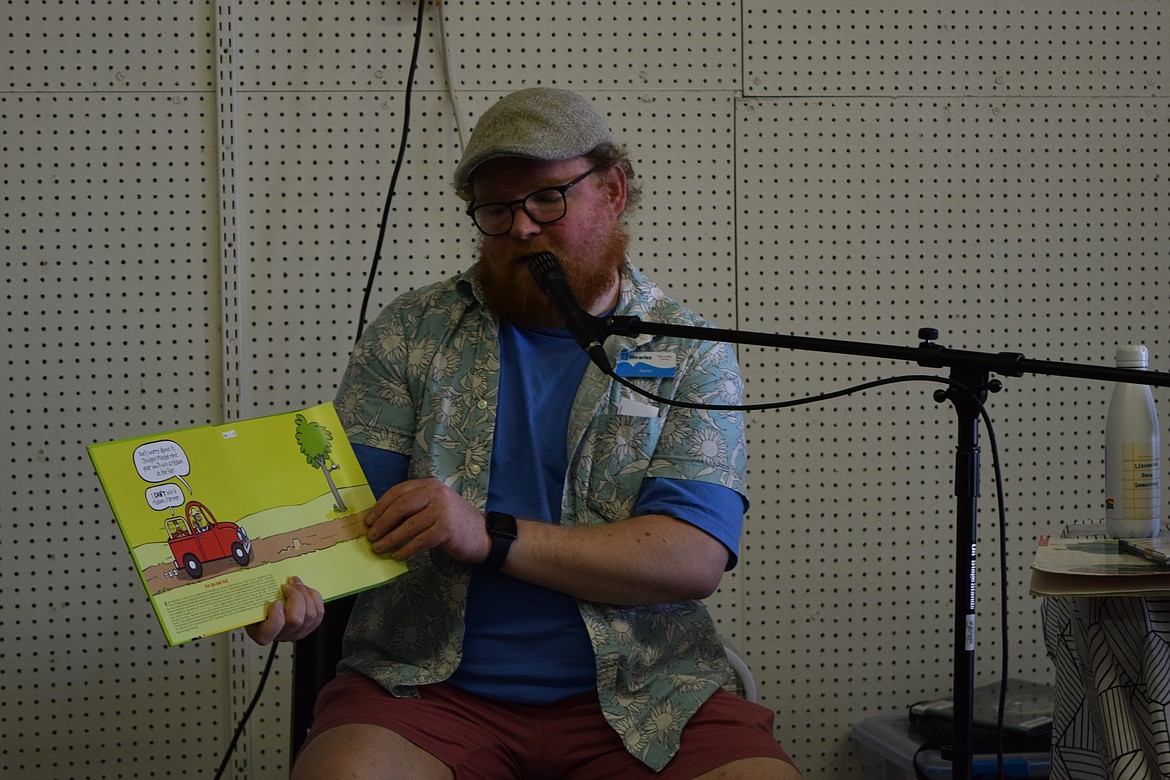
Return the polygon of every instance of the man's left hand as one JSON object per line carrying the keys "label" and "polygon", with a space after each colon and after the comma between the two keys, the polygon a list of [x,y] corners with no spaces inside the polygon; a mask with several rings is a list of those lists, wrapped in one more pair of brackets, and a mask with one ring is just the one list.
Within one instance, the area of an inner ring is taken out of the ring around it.
{"label": "man's left hand", "polygon": [[483,514],[456,492],[436,479],[430,478],[404,481],[390,488],[364,518],[367,528],[367,535],[373,543],[374,551],[381,553],[390,552],[395,559],[402,560],[434,548],[441,549],[454,559],[465,563],[480,563],[487,557],[491,544],[487,534]]}

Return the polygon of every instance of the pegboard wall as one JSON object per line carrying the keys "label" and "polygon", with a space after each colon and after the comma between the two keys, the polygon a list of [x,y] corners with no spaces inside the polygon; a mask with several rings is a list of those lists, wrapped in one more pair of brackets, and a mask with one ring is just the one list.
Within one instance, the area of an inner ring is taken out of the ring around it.
{"label": "pegboard wall", "polygon": [[[239,633],[167,649],[84,452],[91,442],[287,409],[330,399],[348,351],[404,121],[411,125],[370,313],[399,293],[466,267],[476,238],[447,182],[464,134],[500,94],[536,83],[574,88],[593,98],[631,149],[647,194],[634,222],[633,259],[688,304],[724,327],[914,346],[920,326],[936,327],[947,346],[1107,366],[1116,343],[1145,342],[1155,368],[1170,370],[1170,140],[1170,11],[1150,1],[809,3],[792,0],[687,0],[633,5],[615,0],[427,3],[410,117],[405,94],[418,7],[412,2],[10,2],[1,11],[4,44],[0,92],[7,466],[0,511],[0,767],[20,778],[210,778],[257,683],[264,655]],[[763,701],[777,711],[777,734],[812,780],[867,777],[848,739],[853,722],[951,691],[953,414],[917,382],[784,411],[749,414],[752,506],[740,564],[710,601],[723,629],[752,665]],[[986,437],[980,520],[978,675],[990,681],[1005,653],[1014,677],[1049,679],[1036,602],[1027,596],[1027,574],[1036,535],[1100,516],[1106,387],[1085,381],[1023,376],[988,401],[1005,473],[1007,527],[998,527]],[[805,396],[921,368],[859,358],[747,348],[740,351],[751,402]],[[243,779],[287,776],[289,651],[283,650],[228,775]],[[997,627],[1006,605],[1011,633],[1005,646]],[[1010,584],[1007,605],[997,597],[1001,572]]]}

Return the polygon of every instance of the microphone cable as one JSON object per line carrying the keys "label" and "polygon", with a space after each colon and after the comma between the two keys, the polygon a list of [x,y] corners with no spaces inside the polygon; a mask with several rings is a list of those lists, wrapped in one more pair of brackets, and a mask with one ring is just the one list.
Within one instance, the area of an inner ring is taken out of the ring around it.
{"label": "microphone cable", "polygon": [[[360,339],[366,323],[366,315],[374,281],[381,259],[390,211],[394,196],[399,174],[403,165],[410,128],[411,105],[420,50],[425,7],[427,0],[419,0],[416,16],[415,38],[405,87],[403,115],[398,152],[385,200],[376,243],[358,315],[355,343]],[[443,10],[439,9],[440,16]]]}
{"label": "microphone cable", "polygon": [[[399,174],[402,167],[410,129],[411,103],[421,44],[423,19],[427,0],[419,0],[417,9],[414,42],[406,83],[403,113],[398,153],[385,199],[374,253],[364,289],[357,320],[357,332],[355,336],[355,343],[360,339],[366,323],[366,314],[382,252],[389,216]],[[214,780],[222,778],[250,717],[262,694],[276,655],[278,642],[273,641],[256,690],[237,727],[214,776]]]}

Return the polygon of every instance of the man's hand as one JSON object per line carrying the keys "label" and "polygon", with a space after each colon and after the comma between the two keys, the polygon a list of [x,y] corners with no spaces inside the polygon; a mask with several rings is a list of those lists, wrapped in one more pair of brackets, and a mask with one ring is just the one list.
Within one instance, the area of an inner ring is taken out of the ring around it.
{"label": "man's hand", "polygon": [[323,600],[319,592],[307,586],[297,577],[292,577],[282,588],[282,598],[273,602],[268,609],[265,620],[246,626],[245,629],[251,638],[260,645],[265,646],[275,641],[293,641],[301,639],[313,632],[322,622],[324,610]]}
{"label": "man's hand", "polygon": [[376,552],[390,552],[395,559],[402,560],[434,548],[440,548],[454,559],[465,563],[480,563],[487,557],[491,544],[487,534],[483,514],[456,492],[435,479],[406,480],[394,486],[384,494],[366,516],[367,534]]}

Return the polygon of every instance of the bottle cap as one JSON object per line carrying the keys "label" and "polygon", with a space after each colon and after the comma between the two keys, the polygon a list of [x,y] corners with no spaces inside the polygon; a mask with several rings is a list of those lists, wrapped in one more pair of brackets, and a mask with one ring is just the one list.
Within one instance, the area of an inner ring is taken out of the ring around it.
{"label": "bottle cap", "polygon": [[1117,368],[1148,368],[1148,349],[1143,345],[1119,345],[1116,350],[1115,356]]}

